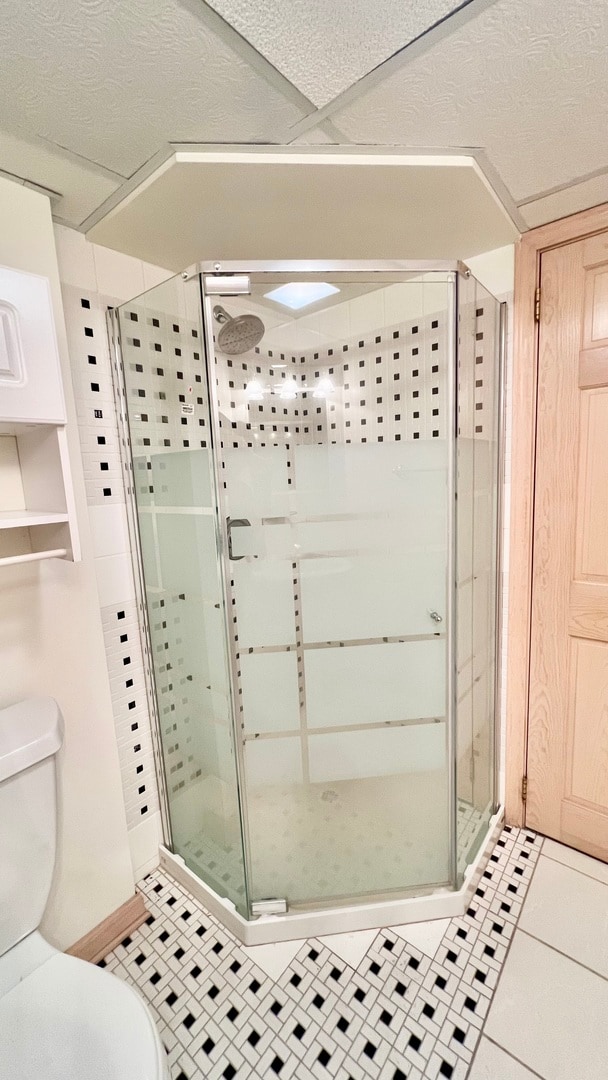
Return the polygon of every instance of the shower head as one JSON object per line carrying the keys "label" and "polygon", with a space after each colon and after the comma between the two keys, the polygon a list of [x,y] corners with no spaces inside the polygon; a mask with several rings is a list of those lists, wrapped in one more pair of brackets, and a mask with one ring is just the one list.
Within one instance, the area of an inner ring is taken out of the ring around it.
{"label": "shower head", "polygon": [[230,316],[222,306],[216,305],[213,310],[214,319],[221,325],[217,337],[217,345],[222,352],[231,355],[237,355],[247,352],[259,343],[265,333],[265,326],[260,318],[251,314],[246,314],[234,317]]}

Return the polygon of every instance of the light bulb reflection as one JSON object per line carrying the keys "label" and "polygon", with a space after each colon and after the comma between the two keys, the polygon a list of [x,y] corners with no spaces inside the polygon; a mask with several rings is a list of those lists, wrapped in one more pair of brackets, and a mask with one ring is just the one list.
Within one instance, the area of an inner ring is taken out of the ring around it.
{"label": "light bulb reflection", "polygon": [[259,380],[253,379],[247,383],[245,391],[246,396],[248,400],[254,402],[263,400],[264,388]]}
{"label": "light bulb reflection", "polygon": [[288,377],[281,382],[279,393],[280,398],[284,400],[292,400],[296,398],[298,390],[298,387],[296,381],[293,377]]}
{"label": "light bulb reflection", "polygon": [[328,394],[332,393],[335,389],[334,384],[331,378],[326,376],[320,378],[315,387],[313,394],[313,398],[326,398]]}

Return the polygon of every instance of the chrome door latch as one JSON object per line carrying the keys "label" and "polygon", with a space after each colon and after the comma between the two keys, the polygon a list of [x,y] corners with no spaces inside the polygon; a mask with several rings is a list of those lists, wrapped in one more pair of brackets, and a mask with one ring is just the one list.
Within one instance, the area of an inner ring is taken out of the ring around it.
{"label": "chrome door latch", "polygon": [[442,617],[437,611],[433,610],[434,611],[429,611],[429,616],[434,622],[439,624],[443,621]]}

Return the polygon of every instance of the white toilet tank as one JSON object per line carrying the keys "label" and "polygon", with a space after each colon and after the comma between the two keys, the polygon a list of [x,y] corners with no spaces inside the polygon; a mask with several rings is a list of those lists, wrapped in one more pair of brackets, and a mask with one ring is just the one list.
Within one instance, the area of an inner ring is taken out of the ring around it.
{"label": "white toilet tank", "polygon": [[56,835],[56,792],[54,756],[61,746],[63,735],[63,719],[57,703],[51,698],[33,698],[0,711],[0,956],[39,926],[48,898],[54,867]]}

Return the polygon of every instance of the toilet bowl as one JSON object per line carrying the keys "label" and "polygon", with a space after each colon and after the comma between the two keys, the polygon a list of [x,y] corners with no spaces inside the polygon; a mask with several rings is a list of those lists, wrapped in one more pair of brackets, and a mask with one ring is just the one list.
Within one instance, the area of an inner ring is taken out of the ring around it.
{"label": "toilet bowl", "polygon": [[167,1059],[150,1012],[136,991],[109,972],[54,949],[38,931],[50,888],[55,854],[56,807],[54,757],[62,743],[63,725],[60,710],[52,699],[37,698],[0,711],[0,1080],[169,1080]]}

